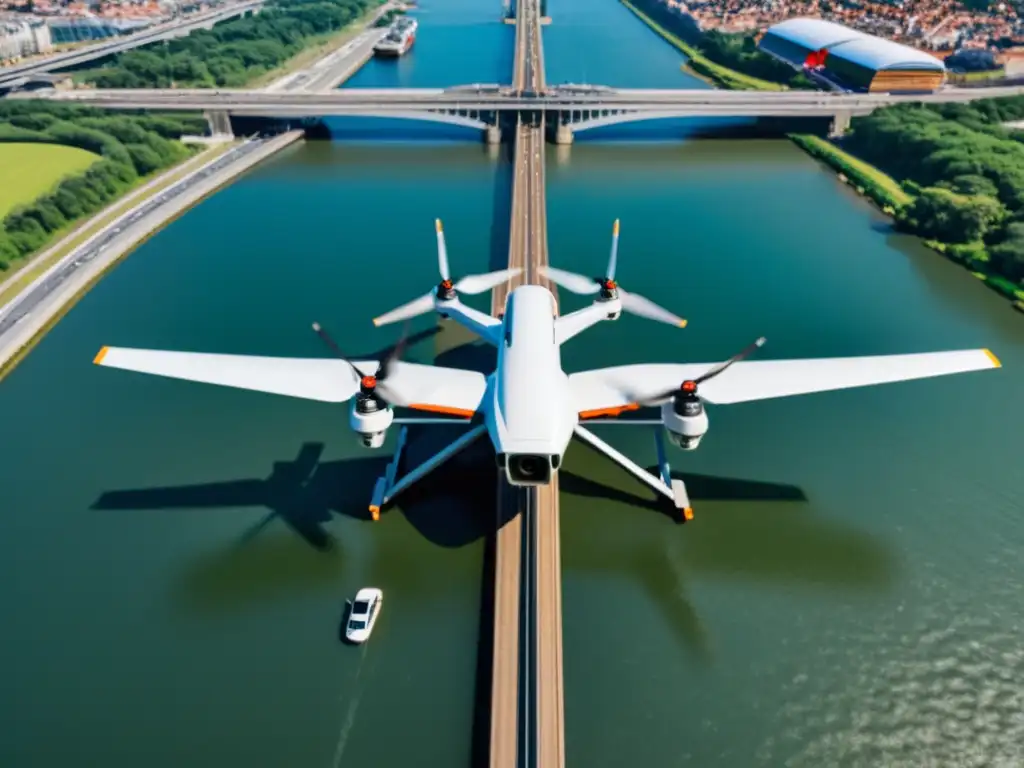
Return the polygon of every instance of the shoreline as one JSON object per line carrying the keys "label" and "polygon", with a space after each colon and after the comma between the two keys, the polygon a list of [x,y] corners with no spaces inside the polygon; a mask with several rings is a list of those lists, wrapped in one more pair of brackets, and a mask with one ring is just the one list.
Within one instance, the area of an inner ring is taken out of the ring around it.
{"label": "shoreline", "polygon": [[787,86],[746,75],[711,61],[696,48],[665,28],[627,0],[619,0],[623,5],[670,45],[683,53],[689,59],[681,65],[683,69],[693,76],[711,85],[717,85],[727,90],[790,91]]}
{"label": "shoreline", "polygon": [[[66,313],[114,267],[148,239],[203,200],[234,181],[256,165],[295,144],[306,135],[301,129],[258,140],[262,146],[218,169],[211,178],[173,195],[176,189],[251,141],[225,143],[202,151],[146,181],[72,229],[56,242],[42,250],[0,284],[0,296],[28,277],[28,282],[0,305],[0,323],[17,308],[17,303],[43,284],[49,277],[57,275],[91,244],[116,228],[126,226],[126,231],[105,254],[73,275],[66,284],[41,300],[42,309],[31,309],[7,331],[11,338],[5,343],[0,333],[0,378],[1,382]],[[376,20],[395,5],[391,2],[382,2],[338,34],[334,44],[306,67],[277,77],[273,82],[289,81],[295,77],[321,74],[316,65],[328,60],[369,32]],[[139,223],[140,230],[133,233],[125,223],[129,217],[157,196],[170,192],[173,196],[146,214]],[[360,70],[372,56],[372,44],[369,57],[362,52],[352,61],[347,61],[340,78],[342,83]]]}
{"label": "shoreline", "polygon": [[[902,189],[899,184],[880,169],[852,155],[827,139],[813,134],[787,133],[786,137],[812,158],[835,172],[840,181],[852,187],[859,196],[871,203],[881,212],[894,220],[898,208],[911,203],[914,198]],[[634,6],[627,0],[619,1],[664,40],[687,56],[689,60],[682,65],[683,69],[709,83],[727,90],[789,90],[784,86],[760,81],[709,61],[694,47],[684,42]],[[909,233],[929,249],[967,270],[989,288],[1010,301],[1013,308],[1024,313],[1024,288],[1014,286],[1005,278],[978,270],[976,266],[965,263],[950,253],[951,245]],[[773,86],[769,88],[755,86],[746,88],[736,87],[736,83],[751,82]],[[707,72],[700,72],[706,66]]]}
{"label": "shoreline", "polygon": [[[145,214],[135,227],[125,226],[125,230],[97,260],[81,267],[64,285],[42,300],[43,308],[30,310],[18,324],[9,330],[10,336],[0,353],[0,382],[15,368],[54,325],[113,268],[143,243],[204,199],[235,180],[258,164],[302,139],[303,131],[295,130],[268,139],[258,140],[262,145],[237,158],[205,179],[188,188],[181,189],[179,193]],[[23,296],[42,284],[47,274],[54,273],[67,266],[80,251],[84,244],[80,244],[18,295]],[[171,186],[186,185],[211,165],[223,159],[224,155],[218,155],[192,170]],[[117,226],[146,203],[142,201],[125,210],[97,232],[97,236]],[[238,151],[252,141],[246,141],[231,150]]]}
{"label": "shoreline", "polygon": [[[17,267],[0,274],[0,318],[4,315],[7,305],[16,300],[29,285],[52,268],[68,250],[80,247],[90,241],[124,212],[126,205],[142,203],[191,171],[207,164],[225,151],[222,147],[213,146],[187,157],[179,163],[140,181],[137,185],[93,215],[74,224],[55,240],[27,258],[21,260]],[[24,282],[27,278],[31,278],[19,290],[17,284]]]}
{"label": "shoreline", "polygon": [[[393,0],[382,0],[342,29],[328,34],[319,40],[311,39],[309,45],[276,68],[260,74],[246,83],[245,88],[268,88],[313,70],[317,64],[329,58],[348,45],[355,42],[359,36],[371,30],[378,19],[390,10],[397,8]],[[351,77],[368,58],[353,69],[342,81]]]}

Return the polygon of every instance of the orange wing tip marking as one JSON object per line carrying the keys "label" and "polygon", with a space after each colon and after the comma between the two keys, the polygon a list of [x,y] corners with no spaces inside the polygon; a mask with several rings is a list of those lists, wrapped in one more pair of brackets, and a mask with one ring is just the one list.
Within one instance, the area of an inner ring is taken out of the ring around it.
{"label": "orange wing tip marking", "polygon": [[633,403],[627,405],[605,408],[582,411],[578,414],[580,419],[586,419],[604,416],[617,416],[629,411],[639,410],[640,405]]}
{"label": "orange wing tip marking", "polygon": [[109,350],[109,346],[103,346],[94,358],[93,363],[97,365],[100,365],[105,357]]}
{"label": "orange wing tip marking", "polygon": [[380,514],[380,510],[379,506],[373,505],[369,505],[369,511],[371,515],[371,518],[375,521],[379,520]]}
{"label": "orange wing tip marking", "polygon": [[688,321],[684,319],[679,322],[679,327],[684,329],[687,325]]}
{"label": "orange wing tip marking", "polygon": [[982,350],[985,355],[989,358],[995,368],[1000,368],[1001,364],[1000,360],[987,348]]}
{"label": "orange wing tip marking", "polygon": [[694,514],[692,508],[687,507],[683,509],[683,516],[686,521],[690,521],[694,519]]}
{"label": "orange wing tip marking", "polygon": [[458,416],[465,418],[471,418],[475,415],[475,411],[471,410],[424,403],[425,404],[411,404],[407,407],[411,409],[436,413],[444,415]]}
{"label": "orange wing tip marking", "polygon": [[372,322],[375,327],[379,327],[380,323],[380,318],[373,318]]}
{"label": "orange wing tip marking", "polygon": [[439,219],[435,219],[435,224],[436,232],[440,234],[443,230],[442,221]]}
{"label": "orange wing tip marking", "polygon": [[618,237],[620,230],[620,220],[616,219],[613,226],[613,235]]}

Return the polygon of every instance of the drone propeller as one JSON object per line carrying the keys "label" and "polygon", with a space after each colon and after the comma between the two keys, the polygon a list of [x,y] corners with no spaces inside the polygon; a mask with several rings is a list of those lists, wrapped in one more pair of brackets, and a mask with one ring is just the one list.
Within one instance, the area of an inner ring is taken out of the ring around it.
{"label": "drone propeller", "polygon": [[693,398],[697,397],[699,385],[721,374],[733,364],[742,360],[764,345],[766,338],[760,337],[737,354],[725,361],[716,365],[700,376],[695,379],[684,381],[678,388],[674,387],[659,393],[635,399],[638,405],[645,406],[655,405],[678,394]]}
{"label": "drone propeller", "polygon": [[367,397],[373,396],[385,403],[389,403],[393,399],[387,392],[386,380],[393,371],[395,363],[400,360],[408,339],[408,321],[403,331],[402,336],[383,360],[379,362],[373,374],[368,376],[358,369],[352,361],[347,358],[333,339],[319,323],[314,322],[312,328],[338,358],[347,363],[354,373],[360,385],[360,394]]}
{"label": "drone propeller", "polygon": [[446,301],[454,300],[459,292],[471,295],[482,293],[499,285],[520,274],[522,270],[518,268],[467,276],[453,283],[450,273],[446,243],[441,222],[439,218],[435,222],[437,241],[438,267],[441,280],[431,292],[378,317],[373,320],[375,327],[414,317],[430,311],[435,308],[435,300]]}
{"label": "drone propeller", "polygon": [[623,310],[645,318],[681,327],[685,327],[688,322],[642,296],[624,291],[614,280],[617,263],[620,223],[617,218],[614,224],[611,251],[605,276],[590,278],[563,270],[549,267],[541,267],[541,272],[553,282],[571,292],[583,295],[590,295],[601,292],[604,299],[619,298]]}

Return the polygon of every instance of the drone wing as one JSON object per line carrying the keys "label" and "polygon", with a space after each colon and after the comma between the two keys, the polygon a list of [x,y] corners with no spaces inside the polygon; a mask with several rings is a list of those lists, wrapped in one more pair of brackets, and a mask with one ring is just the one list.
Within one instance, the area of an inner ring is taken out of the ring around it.
{"label": "drone wing", "polygon": [[[345,402],[359,391],[359,382],[345,360],[324,358],[286,358],[103,347],[93,361],[97,365],[185,380],[333,403]],[[477,372],[396,361],[388,375],[388,395],[394,405],[428,411],[468,417],[477,411],[486,387],[486,378]],[[377,361],[357,361],[353,364],[366,375],[372,374],[377,368]]]}
{"label": "drone wing", "polygon": [[[727,372],[701,385],[700,394],[706,401],[715,404],[729,404],[932,377],[1000,367],[998,359],[986,348],[932,353],[879,356],[737,362]],[[582,418],[616,415],[638,407],[636,403],[698,377],[717,364],[639,364],[592,370],[569,375],[569,380],[576,408]]]}

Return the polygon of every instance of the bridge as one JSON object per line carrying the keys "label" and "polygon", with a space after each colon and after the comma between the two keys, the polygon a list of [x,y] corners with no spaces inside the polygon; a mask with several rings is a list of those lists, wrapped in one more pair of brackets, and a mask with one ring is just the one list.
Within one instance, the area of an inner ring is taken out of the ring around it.
{"label": "bridge", "polygon": [[115,38],[109,41],[88,46],[71,51],[55,54],[14,66],[0,68],[0,88],[16,86],[27,76],[75,67],[81,64],[159,41],[187,35],[196,29],[209,28],[218,23],[234,17],[256,12],[263,6],[265,0],[243,0],[159,24],[145,30]]}
{"label": "bridge", "polygon": [[[490,768],[565,768],[563,698],[559,496],[557,475],[550,486],[527,488],[509,486],[502,471],[498,477],[495,539],[494,599],[489,760]],[[544,284],[554,293],[554,287],[539,275],[538,268],[548,263],[545,190],[544,113],[521,111],[509,115],[514,121],[513,186],[507,267],[523,269],[519,276],[492,291],[492,314],[503,314],[508,293],[523,284]],[[540,0],[518,0],[512,87],[479,86],[511,98],[518,94],[545,90]],[[490,140],[499,129],[492,124]]]}
{"label": "bridge", "polygon": [[521,118],[534,122],[542,118],[557,144],[571,143],[574,134],[601,127],[658,119],[725,117],[806,117],[831,118],[835,132],[843,132],[853,116],[866,115],[881,107],[908,102],[951,103],[1024,94],[1024,85],[989,88],[948,88],[923,94],[865,94],[810,91],[745,91],[622,89],[575,85],[519,88],[496,85],[475,85],[436,89],[346,89],[323,92],[277,92],[265,90],[193,89],[87,89],[38,93],[15,93],[7,98],[42,98],[112,109],[180,110],[273,118],[311,118],[329,116],[353,116],[428,121],[482,130],[492,144],[500,139],[501,123]]}

